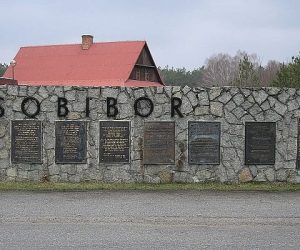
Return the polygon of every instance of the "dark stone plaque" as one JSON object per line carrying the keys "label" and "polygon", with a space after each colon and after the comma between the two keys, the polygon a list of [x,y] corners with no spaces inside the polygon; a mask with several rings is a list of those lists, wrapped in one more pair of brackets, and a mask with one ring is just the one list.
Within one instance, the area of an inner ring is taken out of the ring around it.
{"label": "dark stone plaque", "polygon": [[57,121],[55,124],[55,135],[56,139],[55,152],[55,163],[74,163],[78,164],[82,163],[86,163],[87,147],[87,131],[86,126],[87,122],[83,121]]}
{"label": "dark stone plaque", "polygon": [[100,143],[99,156],[100,162],[105,163],[130,163],[130,121],[100,121]]}
{"label": "dark stone plaque", "polygon": [[245,164],[248,165],[254,164],[259,165],[271,165],[275,164],[275,155],[276,133],[276,122],[246,122],[245,127]]}
{"label": "dark stone plaque", "polygon": [[208,122],[192,121],[188,121],[188,156],[189,164],[220,164],[220,122]]}
{"label": "dark stone plaque", "polygon": [[297,170],[300,170],[300,119],[298,119],[298,130],[297,145],[297,161],[296,166]]}
{"label": "dark stone plaque", "polygon": [[42,163],[42,132],[41,121],[33,120],[12,120],[11,123],[11,163]]}
{"label": "dark stone plaque", "polygon": [[143,154],[144,164],[171,164],[175,163],[175,122],[144,122],[144,149]]}

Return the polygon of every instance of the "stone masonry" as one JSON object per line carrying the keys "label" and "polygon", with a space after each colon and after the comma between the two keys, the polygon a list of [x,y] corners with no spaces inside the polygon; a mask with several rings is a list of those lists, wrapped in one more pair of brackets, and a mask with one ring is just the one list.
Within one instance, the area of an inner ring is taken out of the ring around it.
{"label": "stone masonry", "polygon": [[[255,88],[217,87],[213,88],[167,87],[156,87],[138,88],[110,87],[102,88],[98,87],[26,86],[2,85],[0,89],[0,104],[5,110],[4,116],[0,118],[0,181],[42,181],[49,180],[54,182],[65,181],[73,182],[88,181],[117,182],[141,182],[154,183],[177,182],[204,182],[208,181],[227,182],[246,182],[250,181],[265,182],[300,182],[300,177],[296,167],[297,151],[298,121],[300,117],[300,90],[284,88]],[[24,97],[35,97],[41,104],[41,111],[35,119],[42,120],[43,138],[43,164],[12,164],[10,160],[10,121],[16,119],[30,119],[21,112],[21,103]],[[189,165],[187,159],[187,127],[188,121],[221,121],[220,165]],[[54,126],[56,120],[83,120],[88,121],[88,155],[86,164],[56,164],[54,159],[55,147],[55,135]],[[129,164],[105,164],[99,163],[98,155],[99,149],[99,120],[131,120],[131,160]],[[143,165],[143,125],[144,121],[175,121],[175,165]],[[244,165],[245,137],[245,121],[257,121],[276,122],[276,160],[275,165]],[[133,106],[136,99],[145,95],[154,102],[154,111],[149,117],[145,118],[135,115]],[[116,118],[108,118],[106,114],[106,97],[117,97],[119,113]],[[57,113],[57,97],[64,97],[68,99],[68,107],[70,112],[66,118],[58,118]],[[171,117],[171,97],[178,97],[182,99],[181,111],[184,117]],[[85,117],[85,99],[90,96],[90,117]]]}

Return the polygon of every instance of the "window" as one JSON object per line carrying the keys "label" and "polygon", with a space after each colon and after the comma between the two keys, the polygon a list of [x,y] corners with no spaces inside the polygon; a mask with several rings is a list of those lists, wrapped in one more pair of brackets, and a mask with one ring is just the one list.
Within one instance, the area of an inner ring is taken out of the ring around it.
{"label": "window", "polygon": [[152,81],[152,77],[153,78],[151,69],[145,69],[145,81]]}
{"label": "window", "polygon": [[135,74],[135,78],[136,80],[140,80],[141,76],[141,73],[139,68],[136,68]]}

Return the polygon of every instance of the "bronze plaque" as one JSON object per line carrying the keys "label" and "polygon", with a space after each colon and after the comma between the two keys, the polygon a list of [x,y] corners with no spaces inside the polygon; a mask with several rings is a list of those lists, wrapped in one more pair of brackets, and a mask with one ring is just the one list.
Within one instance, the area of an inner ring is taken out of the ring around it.
{"label": "bronze plaque", "polygon": [[99,156],[100,162],[105,163],[130,163],[130,121],[100,121],[100,135]]}
{"label": "bronze plaque", "polygon": [[189,164],[220,164],[220,122],[208,122],[192,121],[188,121],[188,156]]}
{"label": "bronze plaque", "polygon": [[143,154],[144,164],[175,164],[175,122],[144,122],[144,149]]}
{"label": "bronze plaque", "polygon": [[42,125],[41,121],[33,120],[12,120],[11,123],[11,163],[42,163]]}
{"label": "bronze plaque", "polygon": [[87,159],[87,130],[86,126],[87,122],[83,121],[57,121],[55,124],[55,136],[56,140],[55,147],[55,162],[58,163],[64,164],[74,163],[78,164],[82,163],[86,163]]}
{"label": "bronze plaque", "polygon": [[276,133],[276,122],[246,122],[245,127],[245,165],[253,165],[251,164],[259,165],[271,165],[275,164],[275,155]]}

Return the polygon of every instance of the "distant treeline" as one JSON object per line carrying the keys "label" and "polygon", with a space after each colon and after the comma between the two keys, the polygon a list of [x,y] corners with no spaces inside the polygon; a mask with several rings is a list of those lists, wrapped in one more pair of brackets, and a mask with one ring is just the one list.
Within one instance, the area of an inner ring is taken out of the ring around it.
{"label": "distant treeline", "polygon": [[167,66],[163,68],[159,68],[160,74],[162,77],[166,85],[181,86],[190,85],[188,86],[196,87],[201,85],[202,83],[203,74],[204,70],[204,67],[203,67],[189,71],[184,68],[170,68]]}
{"label": "distant treeline", "polygon": [[[187,70],[184,68],[175,68],[167,66],[163,68],[159,67],[160,74],[162,77],[166,85],[179,86],[203,87],[222,86],[237,86],[241,87],[250,86],[267,86],[290,87],[300,88],[300,55],[292,57],[292,60],[287,64],[271,60],[263,67],[260,60],[256,54],[249,54],[245,52],[238,51],[234,57],[227,54],[221,54],[214,55],[207,59],[204,66],[202,66],[193,70]],[[3,75],[8,65],[4,63],[0,63],[0,77]]]}
{"label": "distant treeline", "polygon": [[237,86],[241,87],[250,86],[268,86],[291,87],[300,88],[300,55],[292,58],[291,62],[286,64],[271,60],[264,66],[262,66],[258,56],[255,54],[248,54],[245,52],[238,51],[234,57],[227,54],[220,54],[214,55],[207,59],[204,66],[191,70],[187,70],[184,68],[177,68],[169,67],[159,68],[162,77],[166,85],[187,85],[194,87],[229,86]]}

